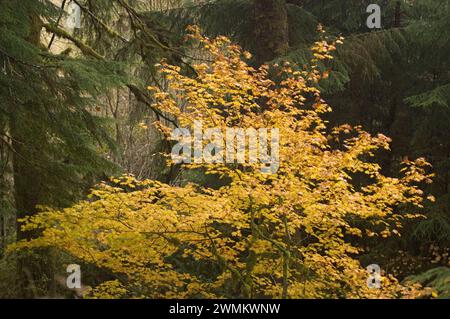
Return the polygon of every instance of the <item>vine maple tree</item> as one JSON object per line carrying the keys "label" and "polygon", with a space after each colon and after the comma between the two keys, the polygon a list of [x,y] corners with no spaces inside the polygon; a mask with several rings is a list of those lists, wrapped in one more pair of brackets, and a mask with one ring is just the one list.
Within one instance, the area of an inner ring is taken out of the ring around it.
{"label": "vine maple tree", "polygon": [[[392,277],[384,275],[381,289],[368,289],[366,282],[368,274],[356,257],[362,250],[353,238],[377,236],[381,238],[400,234],[402,219],[417,217],[415,206],[420,208],[426,197],[417,185],[432,178],[426,171],[428,164],[424,159],[405,161],[400,177],[389,177],[382,174],[379,165],[370,159],[377,150],[389,148],[389,139],[383,135],[371,136],[359,127],[342,126],[328,129],[322,115],[332,110],[321,97],[317,84],[326,74],[321,72],[317,62],[329,60],[337,42],[320,41],[313,46],[314,57],[310,65],[300,67],[287,63],[255,69],[245,62],[251,55],[224,37],[210,39],[202,36],[197,27],[190,27],[190,38],[199,44],[212,62],[194,64],[195,78],[184,75],[178,67],[161,62],[160,73],[168,80],[168,88],[150,87],[155,100],[153,107],[174,117],[181,127],[191,128],[196,120],[201,120],[205,128],[279,128],[279,169],[271,175],[260,171],[260,163],[227,164],[223,163],[199,163],[183,164],[185,169],[202,168],[206,173],[226,177],[226,185],[215,189],[197,185],[176,186],[150,180],[139,181],[130,175],[114,178],[95,187],[87,199],[65,209],[41,208],[42,213],[24,220],[24,230],[40,229],[43,234],[34,240],[20,242],[11,248],[18,249],[53,246],[85,262],[110,271],[116,275],[117,280],[105,282],[91,291],[91,296],[97,297],[226,298],[246,297],[301,298],[346,297],[352,298],[415,296],[417,290],[401,285]],[[158,122],[160,129],[169,136],[173,128]]]}

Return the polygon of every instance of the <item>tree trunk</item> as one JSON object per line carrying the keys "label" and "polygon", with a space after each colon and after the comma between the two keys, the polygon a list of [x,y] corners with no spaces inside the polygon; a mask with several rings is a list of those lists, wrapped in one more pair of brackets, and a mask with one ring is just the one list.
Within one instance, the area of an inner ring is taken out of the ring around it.
{"label": "tree trunk", "polygon": [[401,1],[397,1],[396,4],[394,18],[394,27],[398,28],[401,27],[402,21],[402,16]]}
{"label": "tree trunk", "polygon": [[[42,200],[44,186],[40,180],[41,171],[39,171],[38,162],[40,158],[40,146],[35,142],[43,140],[35,134],[39,134],[42,136],[45,132],[36,133],[30,126],[26,119],[32,115],[33,104],[28,102],[24,104],[12,105],[9,127],[11,136],[13,153],[12,160],[14,187],[14,193],[16,216],[16,237],[17,241],[33,238],[36,234],[32,232],[25,232],[21,230],[21,225],[20,220],[25,217],[34,215],[37,211],[36,207]],[[17,277],[18,291],[23,298],[34,298],[43,293],[47,293],[53,289],[53,267],[51,264],[52,260],[47,249],[33,252],[33,255],[26,252],[20,252],[18,256],[17,265]],[[41,44],[40,42],[41,34],[41,28],[42,22],[38,16],[32,16],[30,19],[30,31],[26,40],[38,48]]]}
{"label": "tree trunk", "polygon": [[254,54],[255,54],[256,63],[259,65],[272,60],[278,56],[286,53],[289,45],[288,42],[288,23],[286,3],[285,0],[254,0],[254,11],[255,33],[256,46]]}

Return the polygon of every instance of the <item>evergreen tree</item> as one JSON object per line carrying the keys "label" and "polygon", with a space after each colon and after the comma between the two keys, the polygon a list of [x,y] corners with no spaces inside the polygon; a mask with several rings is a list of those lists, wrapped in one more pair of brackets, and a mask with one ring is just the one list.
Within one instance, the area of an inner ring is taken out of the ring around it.
{"label": "evergreen tree", "polygon": [[[86,58],[52,54],[46,48],[41,30],[45,24],[51,24],[58,19],[59,11],[51,2],[31,0],[16,1],[9,0],[0,2],[0,60],[2,68],[0,75],[0,104],[2,121],[6,123],[1,133],[12,154],[13,180],[18,240],[31,238],[33,234],[20,230],[20,219],[36,213],[36,205],[65,206],[87,190],[89,185],[101,175],[109,175],[114,167],[98,151],[98,147],[111,147],[112,143],[105,130],[104,120],[94,117],[90,111],[97,96],[110,86],[120,84],[123,79],[118,65]],[[43,255],[39,258],[24,257],[19,259],[18,268],[20,289],[24,297],[33,296],[42,287],[47,290],[52,280],[51,260]]]}

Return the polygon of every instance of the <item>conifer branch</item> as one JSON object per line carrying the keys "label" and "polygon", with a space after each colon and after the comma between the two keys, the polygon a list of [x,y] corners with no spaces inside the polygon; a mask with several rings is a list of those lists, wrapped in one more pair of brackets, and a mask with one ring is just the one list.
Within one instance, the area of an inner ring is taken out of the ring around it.
{"label": "conifer branch", "polygon": [[[59,26],[60,20],[61,20],[64,13],[64,10],[67,0],[63,0],[61,6],[60,11],[61,9],[60,16],[59,14],[58,18],[55,23],[56,26]],[[54,32],[53,34],[50,41],[48,45],[48,49],[50,49],[53,43],[56,36],[56,35]]]}
{"label": "conifer branch", "polygon": [[98,17],[88,8],[82,5],[79,1],[75,0],[72,1],[75,3],[85,12],[98,24],[111,36],[117,38],[118,38],[124,42],[129,43],[129,40],[122,36],[117,32],[108,27],[106,23],[104,22]]}
{"label": "conifer branch", "polygon": [[66,39],[70,41],[81,50],[83,54],[93,57],[100,60],[104,60],[103,56],[88,45],[83,42],[57,26],[52,25],[48,23],[44,23],[43,26],[46,30],[50,32],[55,34],[60,37]]}

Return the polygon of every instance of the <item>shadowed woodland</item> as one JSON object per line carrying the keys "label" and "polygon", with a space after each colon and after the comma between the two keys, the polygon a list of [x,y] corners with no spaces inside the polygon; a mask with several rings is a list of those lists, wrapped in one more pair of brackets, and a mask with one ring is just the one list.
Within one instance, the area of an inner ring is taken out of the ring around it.
{"label": "shadowed woodland", "polygon": [[[202,0],[0,0],[0,298],[450,298],[450,2],[446,0]],[[206,128],[280,128],[280,168],[275,174],[262,174],[256,164],[193,163],[180,165],[169,160],[174,141],[169,135],[174,128],[192,128],[195,120],[202,120]],[[67,265],[81,265],[82,287],[74,290],[66,287]],[[381,7],[381,28],[368,29],[366,7],[374,2]],[[381,289],[371,289],[367,283],[367,265],[380,265]],[[79,27],[67,28],[68,7],[76,5],[82,16]]]}

